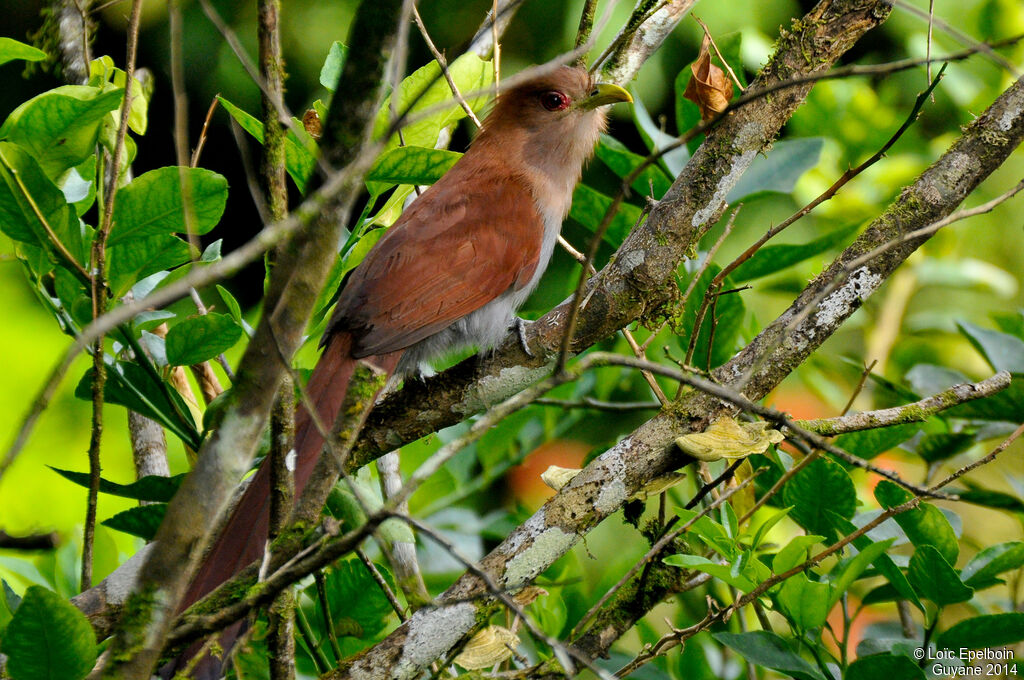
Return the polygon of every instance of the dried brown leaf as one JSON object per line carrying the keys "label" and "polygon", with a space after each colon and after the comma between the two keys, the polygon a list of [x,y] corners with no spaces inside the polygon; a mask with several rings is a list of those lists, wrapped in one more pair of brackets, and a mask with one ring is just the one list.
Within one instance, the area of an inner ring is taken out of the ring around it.
{"label": "dried brown leaf", "polygon": [[691,66],[692,76],[684,92],[684,98],[694,102],[699,108],[702,121],[706,121],[725,110],[733,94],[733,83],[722,69],[711,63],[710,39],[706,34],[700,48],[697,60]]}

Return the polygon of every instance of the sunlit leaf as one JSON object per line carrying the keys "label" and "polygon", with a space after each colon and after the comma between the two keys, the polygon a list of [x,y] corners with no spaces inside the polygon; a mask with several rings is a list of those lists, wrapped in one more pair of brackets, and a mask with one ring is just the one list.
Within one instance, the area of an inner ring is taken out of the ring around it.
{"label": "sunlit leaf", "polygon": [[827,459],[818,458],[799,471],[783,488],[783,503],[788,506],[793,506],[790,515],[799,524],[812,533],[823,535],[833,540],[837,534],[830,512],[846,519],[853,518],[856,506],[856,492],[849,474],[839,465]]}
{"label": "sunlit leaf", "polygon": [[7,657],[6,670],[13,680],[79,680],[87,675],[92,668],[97,652],[95,637],[90,624],[83,614],[60,595],[40,586],[31,586],[27,590],[4,635],[1,650]]}
{"label": "sunlit leaf", "polygon": [[962,602],[970,600],[974,592],[973,588],[965,585],[952,567],[932,545],[921,545],[915,551],[910,561],[907,573],[908,580],[921,597],[928,599],[940,606]]}
{"label": "sunlit leaf", "polygon": [[[921,503],[917,507],[895,515],[893,518],[904,531],[912,543],[917,547],[928,545],[936,549],[948,563],[955,564],[959,551],[959,546],[954,530],[945,516],[937,507],[927,503]],[[914,498],[909,492],[889,480],[881,480],[875,488],[875,497],[884,508],[893,508]]]}
{"label": "sunlit leaf", "polygon": [[226,205],[228,185],[226,179],[217,173],[199,168],[182,168],[170,166],[150,171],[137,177],[117,194],[108,245],[113,246],[126,240],[185,232],[189,224],[195,234],[206,234],[218,223]]}
{"label": "sunlit leaf", "polygon": [[55,180],[68,169],[78,165],[93,153],[106,115],[120,105],[124,91],[119,89],[104,92],[98,88],[76,85],[66,85],[47,91],[27,101],[14,110],[0,129],[0,138],[16,143],[28,150],[50,178]]}
{"label": "sunlit leaf", "polygon": [[243,331],[230,315],[211,313],[185,320],[171,327],[166,336],[167,361],[172,365],[187,366],[197,364],[212,359],[232,347],[242,337]]}
{"label": "sunlit leaf", "polygon": [[333,41],[327,57],[322,67],[319,77],[319,82],[330,91],[334,92],[338,82],[347,54],[347,46],[339,41]]}
{"label": "sunlit leaf", "polygon": [[47,57],[46,53],[36,48],[8,37],[0,37],[0,65],[4,64],[12,60],[39,61]]}

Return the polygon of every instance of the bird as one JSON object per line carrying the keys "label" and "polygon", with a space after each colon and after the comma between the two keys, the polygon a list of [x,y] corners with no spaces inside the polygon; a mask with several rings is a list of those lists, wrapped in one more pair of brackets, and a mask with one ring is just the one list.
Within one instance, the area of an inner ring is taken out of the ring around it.
{"label": "bird", "polygon": [[[412,202],[372,248],[344,284],[321,342],[322,353],[304,390],[323,423],[334,423],[358,361],[367,362],[395,379],[416,374],[428,361],[465,347],[491,348],[522,322],[515,313],[536,287],[550,260],[575,187],[607,123],[606,106],[633,100],[626,90],[614,84],[596,82],[584,68],[563,66],[501,91],[466,153],[433,185]],[[179,607],[182,611],[263,554],[268,534],[270,486],[268,464],[261,464],[201,565]],[[295,413],[295,490],[298,497],[308,481],[325,441],[308,413],[300,404]],[[214,669],[208,677],[218,677],[219,663],[202,664]],[[226,650],[234,639],[225,634],[220,643]]]}

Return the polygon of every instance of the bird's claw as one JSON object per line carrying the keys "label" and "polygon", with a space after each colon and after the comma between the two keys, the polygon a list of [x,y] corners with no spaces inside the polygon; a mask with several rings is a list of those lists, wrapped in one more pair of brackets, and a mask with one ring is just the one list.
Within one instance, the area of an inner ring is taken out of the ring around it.
{"label": "bird's claw", "polygon": [[528,324],[530,323],[520,317],[516,316],[513,325],[515,328],[521,347],[526,355],[531,358],[535,357],[528,345],[525,333]]}

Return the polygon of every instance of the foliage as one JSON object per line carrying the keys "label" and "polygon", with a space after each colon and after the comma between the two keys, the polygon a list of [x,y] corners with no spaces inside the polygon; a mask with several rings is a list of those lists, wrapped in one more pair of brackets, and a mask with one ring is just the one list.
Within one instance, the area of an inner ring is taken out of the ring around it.
{"label": "foliage", "polygon": [[[642,571],[649,584],[702,579],[700,588],[681,591],[668,619],[682,630],[701,619],[705,596],[739,611],[652,664],[673,678],[744,677],[740,659],[758,677],[830,678],[927,677],[914,651],[1011,646],[1024,640],[1023,616],[1012,611],[1024,563],[1022,473],[1009,465],[996,475],[963,477],[947,488],[961,503],[939,503],[885,479],[869,488],[863,471],[823,454],[789,475],[808,452],[775,446],[738,467],[737,480],[758,476],[726,503],[687,507],[702,484],[695,468],[684,483],[639,506],[643,522],[610,521],[537,580],[545,591],[523,608],[545,635],[563,641],[592,604],[670,528],[652,516],[689,528]],[[94,242],[105,237],[105,305],[113,309],[221,260],[238,184],[210,169],[169,165],[138,173],[154,140],[150,93],[106,56],[93,60],[88,84],[54,86],[13,107],[0,128],[0,229],[37,307],[72,339],[93,319]],[[756,161],[726,200],[743,204],[732,235],[706,266],[700,266],[724,228],[716,225],[677,272],[677,301],[630,330],[671,362],[710,372],[747,344],[834,251],[846,246],[902,185],[942,150],[929,139],[951,139],[965,110],[998,92],[1002,82],[978,82],[973,96],[939,89],[939,102],[882,163],[815,213],[799,236],[768,244],[719,280],[719,275],[757,236],[881,145],[906,113],[908,81],[896,75],[874,92],[870,83],[847,79],[819,84],[782,139]],[[889,289],[796,376],[818,415],[837,415],[856,383],[862,358],[883,363],[856,404],[859,409],[903,404],[998,370],[1012,374],[1008,390],[917,421],[841,435],[833,443],[854,456],[928,484],[980,457],[1024,421],[1024,314],[1019,305],[1019,249],[996,246],[987,253],[960,254],[958,236],[942,234],[895,275]],[[553,463],[580,466],[584,450],[603,452],[645,420],[644,411],[601,413],[589,405],[650,400],[649,384],[634,370],[604,367],[546,395],[583,407],[564,410],[537,402],[503,420],[432,475],[411,499],[411,513],[436,529],[449,547],[419,535],[421,565],[430,595],[438,595],[472,561],[528,517],[539,475],[519,467],[541,444]],[[248,346],[259,311],[236,284],[196,291],[211,309],[180,303],[140,314],[113,330],[101,345],[107,418],[129,409],[157,422],[185,451],[197,451],[217,419],[183,369],[207,370]],[[405,76],[375,117],[374,132],[385,144],[364,177],[365,194],[315,306],[300,364],[308,362],[344,281],[399,215],[416,188],[436,182],[461,154],[437,146],[469,125],[434,60]],[[579,247],[590,241],[627,178],[630,190],[602,236],[598,268],[645,217],[645,200],[661,200],[701,138],[644,163],[701,119],[696,107],[683,97],[692,72],[685,66],[653,96],[647,75],[634,87],[636,105],[601,138],[592,164],[576,189],[564,234]],[[12,680],[86,676],[98,656],[90,623],[68,602],[76,559],[69,544],[36,558],[0,555],[0,645]],[[400,623],[388,593],[412,603],[380,554],[370,563],[347,556],[297,586],[297,670],[307,676],[323,672],[381,640]],[[120,482],[99,480],[105,528],[122,536],[97,545],[100,560],[118,562],[154,535],[184,474]],[[374,472],[365,470],[334,490],[327,507],[347,532],[383,506]],[[285,141],[285,166],[295,191],[305,193],[317,163],[318,141],[293,117]],[[494,65],[467,53],[452,61],[449,73],[475,113],[484,115]],[[718,38],[719,49],[745,86],[761,31],[754,26]],[[261,615],[235,658],[236,677],[263,677],[267,654],[265,615]],[[558,258],[527,310],[546,310],[573,290],[579,269]],[[320,97],[308,106],[323,117],[348,50],[335,40],[319,53]],[[470,427],[467,422],[403,447],[401,464],[406,475]],[[91,485],[80,451],[66,466],[33,470],[49,484]],[[265,125],[230,94],[217,99],[232,120],[261,145]],[[561,659],[549,640],[520,630],[521,655],[531,663]],[[978,4],[978,25],[1024,20],[1021,9],[993,1]],[[878,635],[860,645],[853,632],[863,621],[885,632],[898,620],[897,605],[908,619],[908,638]],[[0,62],[41,59],[44,54],[16,40],[0,37]],[[123,158],[113,163],[126,85],[134,94]],[[641,642],[653,646],[674,634],[646,618],[634,627]],[[417,540],[403,523],[388,520],[379,533],[384,544]],[[91,400],[95,370],[76,365],[75,398]],[[622,663],[644,650],[623,638],[611,652]],[[899,24],[889,37],[910,44],[922,31]],[[392,113],[411,106],[401,137],[390,129]],[[794,412],[792,385],[767,400]],[[119,166],[112,212],[105,195],[112,166]],[[599,347],[632,354],[624,338]],[[670,397],[677,385],[660,376],[655,383]],[[895,509],[900,511],[867,532],[858,530]],[[14,333],[30,335],[29,325],[12,318]],[[746,515],[785,476],[763,507]],[[986,518],[998,518],[1000,529],[987,532]],[[819,553],[839,541],[842,547],[819,560]],[[732,461],[703,470],[715,477]],[[488,621],[506,625],[504,610]]]}

